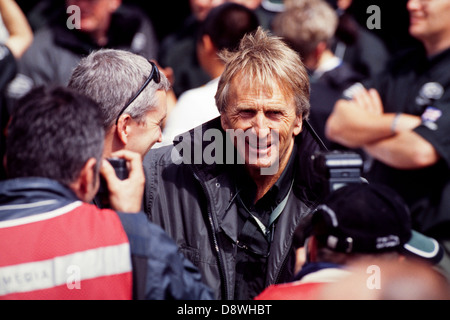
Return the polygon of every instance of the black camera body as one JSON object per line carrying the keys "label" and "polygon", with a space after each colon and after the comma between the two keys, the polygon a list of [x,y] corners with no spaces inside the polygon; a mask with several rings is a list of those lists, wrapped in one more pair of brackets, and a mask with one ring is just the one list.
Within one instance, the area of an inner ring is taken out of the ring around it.
{"label": "black camera body", "polygon": [[114,169],[118,178],[121,180],[124,180],[128,178],[129,174],[126,160],[121,158],[110,158],[106,159],[108,160]]}
{"label": "black camera body", "polygon": [[315,171],[318,174],[322,181],[325,194],[328,194],[348,184],[360,184],[366,181],[362,178],[362,174],[364,162],[361,156],[357,153],[349,151],[327,151],[316,153],[312,158]]}
{"label": "black camera body", "polygon": [[[100,179],[100,186],[97,194],[95,200],[96,204],[101,208],[110,208],[109,199],[109,194],[107,184],[105,180],[101,174]],[[125,159],[117,158],[109,158],[107,159],[114,169],[117,177],[121,180],[128,179],[129,173],[127,166],[127,162]]]}

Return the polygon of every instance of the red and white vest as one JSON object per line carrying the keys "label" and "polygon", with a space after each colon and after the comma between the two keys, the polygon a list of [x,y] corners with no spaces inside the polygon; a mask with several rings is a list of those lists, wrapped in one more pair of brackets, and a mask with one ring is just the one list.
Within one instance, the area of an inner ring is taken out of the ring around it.
{"label": "red and white vest", "polygon": [[80,202],[76,202],[50,212],[0,222],[0,299],[31,299],[35,300],[48,299],[109,299],[132,299],[132,269],[129,242],[118,215],[112,210],[100,210],[95,206]]}

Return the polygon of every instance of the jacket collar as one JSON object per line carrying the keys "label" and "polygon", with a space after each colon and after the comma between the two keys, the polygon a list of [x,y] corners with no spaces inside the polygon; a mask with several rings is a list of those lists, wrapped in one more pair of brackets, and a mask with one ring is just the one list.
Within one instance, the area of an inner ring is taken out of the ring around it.
{"label": "jacket collar", "polygon": [[[0,220],[8,219],[8,215],[14,215],[14,219],[18,217],[18,213],[21,216],[32,214],[45,212],[59,207],[72,202],[79,201],[75,194],[68,188],[53,180],[42,178],[31,177],[33,178],[22,178],[7,180],[0,182],[0,205],[1,211]],[[20,213],[8,209],[15,205],[28,204],[43,204],[43,203],[47,204],[37,207],[30,206],[30,208],[22,210]]]}

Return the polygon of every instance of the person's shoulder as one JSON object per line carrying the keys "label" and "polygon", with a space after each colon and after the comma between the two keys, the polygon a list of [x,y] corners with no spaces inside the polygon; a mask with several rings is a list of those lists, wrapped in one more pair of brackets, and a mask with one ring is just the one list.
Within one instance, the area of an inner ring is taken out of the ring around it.
{"label": "person's shoulder", "polygon": [[363,27],[359,27],[361,28],[358,28],[358,33],[359,37],[358,38],[360,46],[368,50],[375,50],[377,54],[381,54],[385,56],[389,56],[389,51],[384,41],[377,35],[374,32],[370,31]]}
{"label": "person's shoulder", "polygon": [[[166,232],[159,226],[151,222],[148,218],[146,214],[142,212],[138,213],[126,213],[116,212],[128,237],[134,253],[137,254],[150,255],[154,257],[160,257],[171,254],[176,253],[178,250],[176,245]],[[158,252],[161,254],[154,254]]]}
{"label": "person's shoulder", "polygon": [[31,45],[25,54],[28,52],[34,52],[32,51],[36,49],[34,48],[38,48],[41,50],[46,48],[50,46],[50,44],[53,44],[56,33],[60,32],[59,28],[55,26],[50,25],[46,25],[35,32],[33,41]]}
{"label": "person's shoulder", "polygon": [[388,64],[387,70],[391,73],[396,73],[409,71],[414,68],[423,66],[425,61],[427,60],[426,53],[424,49],[420,47],[412,47],[410,48],[406,48],[394,54]]}
{"label": "person's shoulder", "polygon": [[131,236],[136,236],[141,238],[156,237],[161,237],[166,235],[162,228],[153,223],[149,221],[145,213],[141,212],[137,213],[130,213],[116,212],[127,234]]}
{"label": "person's shoulder", "polygon": [[144,167],[150,166],[153,165],[167,165],[173,163],[173,152],[174,146],[172,145],[164,145],[166,146],[156,147],[152,148],[146,155],[143,160]]}
{"label": "person's shoulder", "polygon": [[357,82],[362,82],[366,76],[359,72],[352,66],[349,63],[342,61],[337,67],[331,70],[324,73],[320,80],[331,87],[329,88],[341,92]]}

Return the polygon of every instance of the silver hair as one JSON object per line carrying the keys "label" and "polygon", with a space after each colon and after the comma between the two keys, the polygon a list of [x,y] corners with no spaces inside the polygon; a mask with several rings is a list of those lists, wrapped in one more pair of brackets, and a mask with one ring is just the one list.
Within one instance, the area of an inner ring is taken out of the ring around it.
{"label": "silver hair", "polygon": [[[85,58],[83,58],[73,72],[69,83],[69,87],[75,89],[91,98],[98,103],[102,111],[104,119],[104,128],[107,130],[113,126],[120,111],[138,91],[149,76],[152,70],[152,65],[143,57],[127,51],[110,49],[102,49],[92,53]],[[161,72],[161,81],[157,85],[153,80],[139,96],[124,112],[129,115],[138,122],[144,122],[146,113],[156,106],[158,102],[156,95],[157,90],[169,91],[170,84],[167,78]]]}
{"label": "silver hair", "polygon": [[291,49],[283,42],[281,38],[271,35],[270,32],[260,27],[255,33],[245,35],[241,41],[238,51],[229,52],[225,50],[220,53],[221,57],[226,64],[225,69],[220,78],[217,92],[215,98],[218,109],[221,114],[225,113],[228,104],[233,91],[233,86],[237,85],[242,86],[247,89],[258,88],[272,94],[273,87],[278,85],[282,93],[287,97],[293,99],[296,107],[297,115],[302,115],[303,119],[307,119],[310,112],[310,105],[309,100],[310,96],[309,77],[307,72],[297,52]]}

